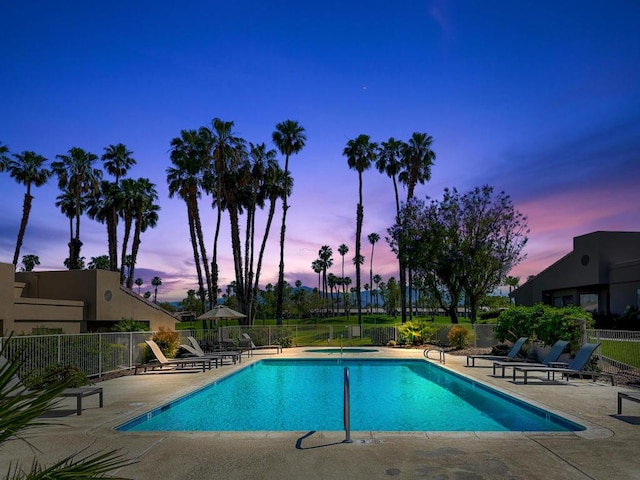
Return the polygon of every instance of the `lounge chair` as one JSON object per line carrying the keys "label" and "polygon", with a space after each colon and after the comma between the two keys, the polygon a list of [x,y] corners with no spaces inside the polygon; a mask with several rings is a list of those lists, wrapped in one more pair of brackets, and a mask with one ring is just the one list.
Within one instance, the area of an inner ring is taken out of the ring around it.
{"label": "lounge chair", "polygon": [[234,364],[241,361],[241,353],[237,351],[232,351],[228,350],[217,352],[204,352],[201,347],[198,341],[192,336],[187,337],[191,345],[179,345],[183,348],[192,354],[197,357],[204,358],[216,358],[220,359],[220,363],[222,364],[225,358],[231,359]]}
{"label": "lounge chair", "polygon": [[[82,399],[88,396],[95,395],[99,395],[99,407],[103,408],[103,387],[85,386],[83,387],[71,388],[67,388],[61,391],[58,395],[58,397],[72,397],[76,398],[76,415],[82,415]],[[6,392],[9,396],[24,395],[33,395],[35,391],[28,389],[15,374],[10,377],[5,394]],[[0,355],[0,374],[4,372],[9,362],[5,357]]]}
{"label": "lounge chair", "polygon": [[193,366],[201,365],[204,373],[207,369],[211,369],[211,363],[215,360],[211,358],[205,358],[195,357],[183,358],[167,359],[155,341],[149,340],[144,341],[150,348],[156,360],[148,363],[136,366],[133,374],[137,374],[138,368],[143,368],[145,373],[148,368],[154,369],[159,366],[161,367],[170,366],[184,367],[188,365]]}
{"label": "lounge chair", "polygon": [[251,356],[254,350],[275,349],[277,354],[282,352],[282,346],[278,344],[262,345],[256,346],[249,334],[243,332],[242,337],[249,343],[249,347],[248,351]]}
{"label": "lounge chair", "polygon": [[[488,355],[490,354],[482,355],[484,354],[471,355],[467,355],[467,366],[475,367],[475,360],[477,359],[481,360],[498,361],[519,361],[518,356],[524,344],[528,339],[527,337],[520,337],[514,344],[511,349],[506,356]],[[471,366],[469,363],[471,359]]]}
{"label": "lounge chair", "polygon": [[497,368],[501,368],[502,373],[502,377],[505,377],[505,369],[516,366],[550,366],[553,364],[554,366],[568,366],[568,364],[560,365],[558,359],[570,342],[562,340],[558,340],[552,347],[542,360],[541,362],[537,363],[521,362],[523,363],[512,361],[494,361],[493,366],[493,374],[495,377]]}
{"label": "lounge chair", "polygon": [[571,360],[567,366],[562,367],[554,366],[554,362],[551,362],[550,366],[514,366],[513,371],[513,381],[516,382],[516,373],[521,371],[524,375],[524,384],[527,384],[528,376],[528,372],[546,372],[548,378],[555,380],[555,374],[558,373],[566,377],[568,382],[570,375],[577,375],[581,378],[588,376],[592,377],[594,381],[598,377],[602,376],[609,377],[613,386],[614,382],[613,375],[603,372],[587,371],[583,370],[594,352],[600,345],[600,343],[589,343],[583,345],[576,353],[575,357]]}

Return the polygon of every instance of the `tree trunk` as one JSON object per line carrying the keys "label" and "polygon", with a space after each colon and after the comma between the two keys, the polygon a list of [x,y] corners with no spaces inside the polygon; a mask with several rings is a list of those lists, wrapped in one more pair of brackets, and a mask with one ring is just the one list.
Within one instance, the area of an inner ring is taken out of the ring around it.
{"label": "tree trunk", "polygon": [[31,208],[31,204],[33,198],[28,191],[25,195],[23,206],[23,213],[19,231],[18,233],[13,261],[14,267],[17,267],[21,248]]}

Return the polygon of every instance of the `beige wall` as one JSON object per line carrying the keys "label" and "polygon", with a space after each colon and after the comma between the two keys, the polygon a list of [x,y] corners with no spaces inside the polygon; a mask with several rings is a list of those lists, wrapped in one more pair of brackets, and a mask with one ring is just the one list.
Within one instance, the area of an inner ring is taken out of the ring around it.
{"label": "beige wall", "polygon": [[76,333],[98,328],[107,327],[123,319],[131,319],[148,322],[151,330],[156,330],[162,327],[174,329],[177,320],[169,313],[119,284],[119,273],[100,270],[61,271],[39,272],[14,272],[14,265],[0,263],[0,319],[3,332],[30,333],[33,328],[62,328],[65,333]]}

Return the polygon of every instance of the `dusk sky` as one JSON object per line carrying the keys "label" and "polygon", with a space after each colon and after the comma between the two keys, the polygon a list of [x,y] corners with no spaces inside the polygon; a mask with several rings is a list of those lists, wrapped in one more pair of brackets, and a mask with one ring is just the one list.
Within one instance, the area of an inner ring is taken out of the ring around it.
{"label": "dusk sky", "polygon": [[[281,1],[199,1],[21,2],[6,0],[0,6],[0,142],[16,154],[29,149],[52,160],[75,145],[100,156],[109,144],[125,143],[138,162],[128,175],[148,178],[157,185],[161,208],[158,227],[144,233],[135,276],[145,280],[142,291],[151,290],[150,279],[158,274],[163,280],[157,299],[171,301],[185,298],[187,289],[197,288],[184,201],[169,198],[166,182],[170,141],[183,130],[209,125],[213,117],[235,121],[235,132],[246,140],[270,145],[275,124],[287,119],[297,120],[306,130],[307,146],[289,161],[295,187],[288,205],[285,280],[317,287],[317,276],[310,268],[323,244],[334,248],[334,273],[340,274],[339,244],[350,246],[344,272],[356,280],[351,260],[355,247],[357,176],[342,153],[347,141],[363,133],[378,143],[392,136],[406,141],[414,131],[431,134],[436,158],[431,181],[417,189],[416,195],[440,198],[446,186],[464,192],[487,183],[511,196],[518,210],[527,216],[530,231],[525,260],[510,273],[527,279],[571,251],[573,237],[599,230],[640,231],[640,4],[637,0],[589,1],[346,1],[303,2]],[[37,270],[60,270],[68,253],[68,219],[54,206],[58,183],[53,177],[48,185],[32,191],[35,198],[21,254],[37,254],[42,262]],[[376,246],[373,270],[385,279],[397,274],[397,264],[384,239],[395,209],[391,180],[373,168],[364,174],[363,250],[367,283],[370,248],[365,236],[375,231],[383,238]],[[11,263],[22,211],[24,188],[3,172],[0,177],[0,262]],[[87,259],[107,253],[106,227],[83,216],[81,225],[82,255]],[[260,284],[277,281],[279,229],[282,209],[278,207]],[[220,256],[222,286],[234,279],[226,214]],[[215,215],[207,198],[200,205],[210,255]]]}

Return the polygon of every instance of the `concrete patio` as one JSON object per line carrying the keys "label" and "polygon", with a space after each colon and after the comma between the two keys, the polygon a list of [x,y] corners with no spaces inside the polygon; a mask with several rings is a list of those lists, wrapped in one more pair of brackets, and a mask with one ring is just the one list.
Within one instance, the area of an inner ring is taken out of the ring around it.
{"label": "concrete patio", "polygon": [[[75,400],[63,399],[50,420],[59,424],[32,430],[29,440],[35,450],[22,441],[15,440],[5,443],[0,451],[1,473],[5,473],[9,462],[18,462],[28,467],[35,458],[45,466],[83,449],[88,453],[119,448],[137,463],[119,470],[116,475],[139,480],[154,479],[309,479],[412,478],[466,480],[503,479],[640,479],[640,403],[624,402],[622,415],[616,415],[618,392],[630,389],[587,380],[553,383],[540,381],[545,375],[534,375],[529,384],[524,385],[491,376],[491,362],[481,362],[474,368],[465,367],[465,357],[447,355],[445,367],[481,381],[586,426],[586,431],[573,433],[519,433],[467,432],[459,433],[351,432],[352,444],[344,444],[345,432],[160,432],[148,433],[116,432],[114,427],[144,412],[209,383],[253,362],[272,357],[327,356],[306,353],[303,348],[293,348],[279,355],[257,354],[237,365],[228,365],[211,371],[187,373],[165,372],[121,377],[99,383],[104,388],[104,409],[92,397],[85,399],[83,415],[75,416]],[[380,348],[377,357],[424,358],[421,350]]]}

